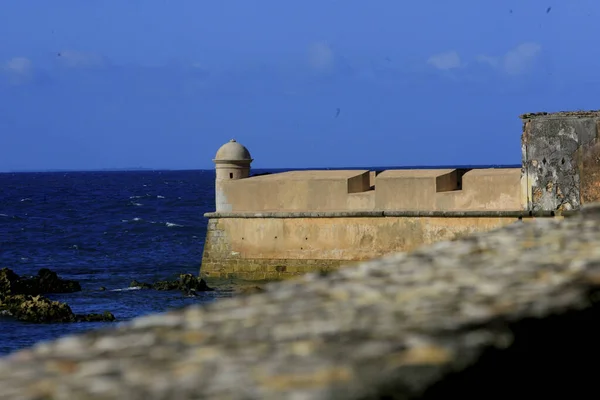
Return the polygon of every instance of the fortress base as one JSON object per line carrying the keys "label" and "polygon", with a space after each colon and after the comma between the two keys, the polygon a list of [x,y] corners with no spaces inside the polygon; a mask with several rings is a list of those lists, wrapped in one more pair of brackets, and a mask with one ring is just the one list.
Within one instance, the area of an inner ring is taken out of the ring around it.
{"label": "fortress base", "polygon": [[361,261],[400,251],[407,251],[439,241],[461,237],[477,232],[486,231],[513,223],[534,219],[521,211],[506,212],[450,212],[424,213],[412,212],[274,213],[212,213],[208,215],[209,219],[200,276],[208,280],[212,278],[234,278],[248,280],[282,279],[294,277],[309,272],[326,272]]}

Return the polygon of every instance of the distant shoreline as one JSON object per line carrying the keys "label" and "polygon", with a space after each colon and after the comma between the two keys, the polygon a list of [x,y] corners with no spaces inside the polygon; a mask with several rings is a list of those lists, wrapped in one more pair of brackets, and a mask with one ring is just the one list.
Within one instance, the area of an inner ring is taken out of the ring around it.
{"label": "distant shoreline", "polygon": [[[521,168],[522,164],[487,164],[483,165],[443,165],[429,166],[425,165],[409,166],[380,166],[358,167],[308,167],[296,168],[292,167],[286,168],[252,168],[252,171],[272,171],[279,172],[301,170],[372,170],[411,169],[461,169],[468,168],[472,169],[493,168]],[[183,169],[147,168],[138,167],[140,168],[116,168],[94,169],[57,169],[35,170],[20,170],[0,171],[0,174],[27,173],[78,173],[101,172],[175,172],[198,171],[215,171],[211,168]]]}

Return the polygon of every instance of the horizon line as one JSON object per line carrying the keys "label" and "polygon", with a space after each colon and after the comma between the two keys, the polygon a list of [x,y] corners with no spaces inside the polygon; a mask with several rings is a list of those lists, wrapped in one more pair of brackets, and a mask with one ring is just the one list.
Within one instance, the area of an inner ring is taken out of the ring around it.
{"label": "horizon line", "polygon": [[[453,169],[468,168],[472,169],[485,168],[518,168],[522,166],[521,164],[460,164],[456,165],[423,165],[401,166],[370,166],[324,167],[269,167],[251,168],[251,170],[275,170],[279,171],[302,170],[377,170],[400,169]],[[214,171],[214,168],[157,168],[138,167],[134,168],[109,168],[87,169],[24,169],[0,171],[0,174],[5,173],[46,173],[69,172],[151,172],[174,171]]]}

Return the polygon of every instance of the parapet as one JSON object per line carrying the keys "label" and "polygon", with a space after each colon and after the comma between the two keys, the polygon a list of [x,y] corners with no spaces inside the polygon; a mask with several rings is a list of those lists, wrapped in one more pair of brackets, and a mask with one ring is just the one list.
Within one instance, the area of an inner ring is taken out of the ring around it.
{"label": "parapet", "polygon": [[378,175],[376,179],[375,209],[421,210],[425,211],[434,210],[457,211],[474,210],[519,210],[523,208],[520,195],[520,183],[521,170],[517,168],[504,168],[500,169],[443,169],[421,170],[388,170]]}
{"label": "parapet", "polygon": [[226,158],[241,158],[243,162],[226,160],[217,165],[217,212],[302,212],[389,211],[498,211],[559,212],[577,210],[582,204],[600,200],[600,146],[598,142],[600,127],[600,111],[567,111],[554,113],[532,113],[520,115],[523,121],[522,144],[522,168],[388,170],[384,171],[350,170],[295,171],[261,176],[249,177],[250,152],[242,146],[234,142],[225,145],[222,149],[233,149],[235,154]]}
{"label": "parapet", "polygon": [[412,210],[430,211],[441,210],[521,210],[520,182],[521,168],[505,169],[473,169],[387,170],[378,174],[367,170],[339,170],[293,171],[276,174],[252,177],[240,180],[221,183],[221,189],[231,206],[230,211],[234,212],[299,211],[337,211]]}
{"label": "parapet", "polygon": [[337,170],[315,170],[313,171],[292,171],[275,174],[256,176],[240,180],[222,183],[221,188],[231,207],[231,211],[251,211],[342,210],[346,209],[347,198],[349,194],[369,191],[370,181],[369,171]]}

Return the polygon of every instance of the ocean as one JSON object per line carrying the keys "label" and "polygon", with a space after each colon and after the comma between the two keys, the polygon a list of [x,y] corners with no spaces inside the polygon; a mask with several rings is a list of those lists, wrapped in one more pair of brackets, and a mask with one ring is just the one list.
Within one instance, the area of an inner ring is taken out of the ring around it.
{"label": "ocean", "polygon": [[[165,311],[194,303],[210,302],[232,294],[226,290],[199,293],[199,297],[186,297],[180,292],[162,292],[151,290],[128,290],[131,280],[150,282],[171,278],[180,273],[199,274],[207,221],[203,216],[204,212],[214,211],[214,171],[209,170],[187,171],[77,172],[0,173],[0,267],[12,268],[19,275],[36,274],[39,269],[45,267],[56,271],[60,277],[80,281],[83,291],[77,293],[51,295],[47,297],[69,303],[74,313],[112,312],[120,322],[146,314]],[[20,322],[7,317],[0,317],[0,356],[42,341],[115,323],[88,323],[36,324]]]}
{"label": "ocean", "polygon": [[[198,274],[202,256],[207,221],[202,214],[214,210],[214,169],[188,171],[45,172],[33,173],[0,173],[0,268],[8,267],[20,275],[35,275],[40,268],[49,268],[57,272],[61,278],[79,280],[83,290],[77,293],[48,295],[52,299],[67,302],[75,314],[110,312],[121,322],[147,314],[161,312],[195,303],[206,303],[233,295],[233,288],[225,285],[215,292],[200,292],[198,297],[185,297],[181,292],[162,292],[151,290],[129,290],[131,280],[151,283],[158,280],[173,279],[179,273]],[[37,342],[114,324],[110,323],[79,323],[35,324],[16,321],[7,317],[0,317],[0,356],[32,345]],[[282,172],[278,170],[253,170],[253,173]]]}

